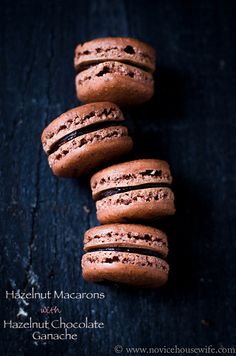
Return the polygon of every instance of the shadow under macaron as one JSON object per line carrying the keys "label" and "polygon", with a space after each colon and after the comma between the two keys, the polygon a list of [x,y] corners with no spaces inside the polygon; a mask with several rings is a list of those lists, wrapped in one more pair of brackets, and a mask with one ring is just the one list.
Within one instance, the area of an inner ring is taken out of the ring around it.
{"label": "shadow under macaron", "polygon": [[132,116],[134,120],[139,122],[145,126],[146,122],[154,124],[157,120],[160,125],[164,120],[172,121],[175,120],[183,120],[185,113],[185,101],[187,81],[187,74],[180,73],[175,69],[167,67],[161,66],[159,67],[157,63],[157,68],[154,74],[154,94],[152,98],[147,102],[142,105],[134,106],[127,108],[123,109],[124,113]]}

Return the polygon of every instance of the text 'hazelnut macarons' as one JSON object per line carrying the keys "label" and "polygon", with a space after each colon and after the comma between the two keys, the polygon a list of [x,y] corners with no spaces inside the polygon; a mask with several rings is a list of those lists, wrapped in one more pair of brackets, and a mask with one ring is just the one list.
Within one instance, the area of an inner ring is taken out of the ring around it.
{"label": "text 'hazelnut macarons'", "polygon": [[90,182],[91,186],[93,199],[96,201],[97,218],[101,223],[122,222],[131,222],[141,220],[152,220],[162,216],[173,215],[175,212],[174,199],[174,195],[170,187],[172,179],[168,163],[162,160],[150,159],[140,159],[111,166],[100,171],[93,175]]}
{"label": "text 'hazelnut macarons'", "polygon": [[113,37],[107,38],[100,38],[78,45],[75,50],[74,66],[77,72],[76,81],[76,89],[78,99],[85,103],[96,101],[111,101],[121,105],[133,105],[145,102],[153,96],[154,90],[154,82],[152,73],[155,71],[155,50],[147,44],[133,38]]}
{"label": "text 'hazelnut macarons'", "polygon": [[48,162],[54,174],[58,176],[67,177],[77,177],[90,171],[101,164],[112,159],[127,153],[131,150],[133,145],[131,137],[129,137],[127,128],[123,126],[124,118],[122,112],[115,104],[107,102],[100,102],[85,105],[72,109],[63,114],[49,124],[43,132],[41,138],[44,150],[48,156]]}
{"label": "text 'hazelnut macarons'", "polygon": [[90,282],[103,282],[108,281],[118,283],[127,284],[140,287],[158,287],[166,283],[168,279],[169,265],[165,260],[168,253],[168,243],[165,233],[155,228],[141,225],[131,224],[109,224],[107,225],[99,226],[92,228],[85,233],[84,240],[84,247],[85,253],[82,258],[82,269],[84,279]]}

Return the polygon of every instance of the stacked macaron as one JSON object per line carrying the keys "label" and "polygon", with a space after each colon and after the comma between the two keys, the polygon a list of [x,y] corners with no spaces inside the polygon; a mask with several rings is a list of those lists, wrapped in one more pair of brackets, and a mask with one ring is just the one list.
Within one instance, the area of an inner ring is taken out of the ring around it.
{"label": "stacked macaron", "polygon": [[85,233],[84,242],[84,247],[85,253],[82,258],[83,276],[88,281],[96,282],[113,281],[113,282],[145,287],[158,287],[164,284],[168,278],[169,267],[165,259],[168,253],[168,245],[166,235],[161,231],[155,228],[136,224],[107,224],[92,228]]}
{"label": "stacked macaron", "polygon": [[85,233],[84,244],[85,253],[82,259],[83,275],[87,281],[109,281],[145,287],[158,287],[165,283],[168,278],[169,266],[165,260],[168,253],[168,244],[166,235],[158,229],[141,224],[151,222],[161,217],[175,214],[174,195],[170,187],[172,179],[168,163],[164,161],[153,159],[140,159],[111,166],[101,170],[93,175],[90,180],[93,199],[96,201],[97,219],[104,225],[90,229]]}
{"label": "stacked macaron", "polygon": [[97,215],[98,220],[103,224],[136,221],[144,221],[153,220],[158,217],[172,215],[175,213],[174,200],[174,195],[170,187],[172,180],[169,165],[164,161],[152,159],[141,159],[114,165],[104,169],[92,176],[91,181],[92,197],[96,201]]}
{"label": "stacked macaron", "polygon": [[153,48],[142,42],[132,38],[111,37],[96,39],[76,46],[74,64],[77,72],[76,81],[76,90],[79,100],[85,103],[96,101],[109,101],[114,102],[121,106],[126,105],[136,105],[147,101],[152,97],[154,90],[154,86],[153,73],[155,69],[155,52]]}
{"label": "stacked macaron", "polygon": [[82,258],[83,278],[88,281],[97,282],[108,281],[142,287],[159,287],[167,281],[169,268],[166,258],[168,253],[168,243],[166,234],[159,229],[145,225],[156,219],[175,214],[174,195],[171,189],[172,178],[168,162],[155,159],[141,159],[111,165],[96,172],[94,170],[110,161],[121,157],[132,151],[133,143],[124,122],[124,116],[117,105],[124,106],[144,103],[152,97],[154,90],[155,50],[148,45],[133,38],[110,37],[93,40],[76,46],[74,63],[77,74],[75,80],[77,97],[84,105],[72,109],[61,115],[46,127],[41,138],[44,150],[48,157],[49,165],[55,175],[65,177],[76,177],[93,172],[90,180],[92,195],[96,205],[97,219],[103,225],[91,228],[84,234],[84,254]]}
{"label": "stacked macaron", "polygon": [[132,148],[133,144],[130,136],[128,136],[128,131],[124,124],[124,118],[122,113],[116,104],[108,102],[98,102],[77,107],[64,113],[48,125],[43,132],[41,139],[44,150],[48,156],[48,162],[54,174],[58,176],[67,177],[78,177],[89,172],[98,166],[110,160],[118,157],[129,152]]}

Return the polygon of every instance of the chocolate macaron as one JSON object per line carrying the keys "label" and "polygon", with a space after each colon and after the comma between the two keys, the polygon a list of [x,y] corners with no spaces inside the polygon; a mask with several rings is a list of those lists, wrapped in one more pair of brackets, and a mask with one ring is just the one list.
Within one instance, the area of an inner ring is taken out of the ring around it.
{"label": "chocolate macaron", "polygon": [[140,159],[111,166],[104,169],[93,175],[90,182],[91,186],[93,199],[96,201],[97,217],[101,223],[122,222],[134,222],[140,220],[152,220],[162,216],[173,215],[175,212],[174,199],[174,195],[170,187],[172,179],[168,163],[162,160],[150,159]]}
{"label": "chocolate macaron", "polygon": [[127,284],[140,287],[158,287],[164,284],[168,280],[169,265],[165,260],[168,253],[168,244],[166,235],[161,231],[155,228],[136,224],[109,224],[107,225],[99,226],[92,228],[85,233],[84,240],[84,249],[85,253],[82,258],[82,267],[84,279],[90,282],[103,282],[108,281],[118,283]]}
{"label": "chocolate macaron", "polygon": [[123,114],[115,104],[107,102],[100,102],[80,106],[66,112],[50,123],[43,132],[41,138],[44,150],[48,156],[48,162],[54,174],[58,176],[69,177],[77,177],[90,171],[101,164],[127,153],[131,150],[133,145],[131,137],[129,137],[127,128],[123,126],[124,120]]}
{"label": "chocolate macaron", "polygon": [[109,37],[107,38],[100,38],[78,45],[75,50],[74,66],[77,72],[76,81],[76,90],[78,99],[85,103],[96,101],[111,101],[121,105],[130,105],[139,104],[147,101],[153,96],[154,88],[153,73],[155,69],[155,50],[147,44],[133,38],[119,37]]}

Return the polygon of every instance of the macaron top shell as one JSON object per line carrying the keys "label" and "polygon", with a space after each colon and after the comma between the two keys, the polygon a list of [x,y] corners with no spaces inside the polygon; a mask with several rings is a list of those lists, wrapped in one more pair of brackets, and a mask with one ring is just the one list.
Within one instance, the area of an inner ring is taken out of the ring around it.
{"label": "macaron top shell", "polygon": [[155,70],[155,51],[152,47],[145,43],[136,39],[131,38],[127,37],[108,37],[104,38],[99,38],[80,44],[76,47],[75,52],[74,64],[77,71],[80,71],[89,66],[99,62],[111,60],[114,61],[118,61],[131,64],[145,69],[146,70],[152,72]]}
{"label": "macaron top shell", "polygon": [[117,126],[119,126],[119,122],[124,120],[123,114],[117,105],[113,103],[107,102],[99,102],[95,103],[88,104],[74,108],[64,113],[50,123],[44,130],[42,134],[41,139],[45,152],[48,154],[53,144],[64,136],[74,131],[96,123],[108,121],[117,121]]}
{"label": "macaron top shell", "polygon": [[135,248],[138,254],[138,249],[143,249],[159,253],[164,259],[168,253],[168,246],[167,237],[165,233],[158,229],[152,227],[135,224],[106,224],[108,225],[97,226],[86,231],[84,238],[84,248],[85,252],[91,252],[97,249],[102,248],[112,247],[115,249],[116,247]]}
{"label": "macaron top shell", "polygon": [[162,160],[150,159],[140,159],[111,166],[104,169],[98,172],[92,176],[90,183],[91,183],[92,195],[95,200],[98,198],[99,194],[106,190],[119,188],[124,187],[137,186],[145,184],[165,184],[170,185],[172,181],[172,177],[170,171],[168,163]]}

